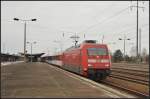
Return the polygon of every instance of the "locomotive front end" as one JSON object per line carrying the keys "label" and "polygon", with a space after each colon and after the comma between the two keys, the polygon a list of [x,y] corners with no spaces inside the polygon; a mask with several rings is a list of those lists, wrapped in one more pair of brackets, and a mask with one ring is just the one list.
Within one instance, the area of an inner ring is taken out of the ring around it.
{"label": "locomotive front end", "polygon": [[87,49],[87,72],[89,77],[93,79],[98,79],[102,80],[100,79],[105,79],[106,77],[110,75],[110,71],[111,61],[108,51],[107,46],[101,45],[103,46],[95,46],[88,48]]}

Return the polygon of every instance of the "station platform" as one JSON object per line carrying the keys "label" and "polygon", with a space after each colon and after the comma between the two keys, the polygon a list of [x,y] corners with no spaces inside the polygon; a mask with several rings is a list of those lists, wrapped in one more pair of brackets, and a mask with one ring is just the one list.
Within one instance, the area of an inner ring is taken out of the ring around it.
{"label": "station platform", "polygon": [[43,97],[56,98],[133,98],[135,97],[126,93],[121,93],[121,92],[99,84],[93,81],[80,76],[61,69],[57,67],[50,65],[46,63],[36,62],[32,62],[34,63],[23,63],[13,64],[6,66],[1,67],[1,97],[4,98],[26,98],[30,97],[30,98],[34,97],[39,98]]}

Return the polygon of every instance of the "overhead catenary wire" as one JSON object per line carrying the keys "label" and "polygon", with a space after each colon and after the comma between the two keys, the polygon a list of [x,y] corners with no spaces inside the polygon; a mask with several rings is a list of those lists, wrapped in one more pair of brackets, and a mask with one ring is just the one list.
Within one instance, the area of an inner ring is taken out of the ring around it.
{"label": "overhead catenary wire", "polygon": [[[129,8],[128,6],[127,8],[120,11],[117,14],[119,14],[122,13],[125,10]],[[100,24],[100,23],[91,26],[91,27],[88,28],[87,30],[93,27],[96,25]],[[117,16],[117,15],[114,15],[114,16]],[[105,20],[101,21],[102,22]],[[109,17],[108,17],[109,18]],[[112,18],[112,17],[111,17]],[[106,19],[105,19],[106,20]],[[133,28],[132,28],[133,29]],[[131,30],[131,29],[130,29]]]}
{"label": "overhead catenary wire", "polygon": [[[120,31],[115,32],[111,33],[113,32],[109,33],[108,31],[106,35],[105,33],[105,36],[108,35],[110,36],[107,36],[107,38],[112,36],[109,35],[123,35],[123,33],[130,34],[128,33],[132,34],[131,31],[129,32],[127,31],[131,30],[133,31],[134,30],[136,26],[130,25],[132,26],[128,26],[128,28]],[[150,25],[148,24],[145,24],[141,25],[141,27],[145,27]]]}
{"label": "overhead catenary wire", "polygon": [[[137,27],[135,26],[129,26],[129,28],[122,31],[116,32],[118,33],[114,32],[116,33],[111,35],[117,35],[122,34],[122,36],[124,32],[125,34],[125,31],[127,35],[128,34],[130,33],[131,35],[131,32],[128,32],[126,31],[133,30]],[[141,27],[145,27],[150,25],[148,24],[145,24],[141,25]],[[108,35],[110,35],[109,33]]]}
{"label": "overhead catenary wire", "polygon": [[[114,36],[115,35],[118,35],[114,37],[118,38],[119,33],[120,35],[123,35],[124,32],[127,35],[130,33],[130,34],[133,34],[134,32],[133,33],[130,31],[130,32],[126,32],[126,31],[132,30],[133,31],[135,29],[136,26],[133,26],[130,28],[120,32],[114,34],[107,34],[107,35],[109,35],[109,36],[107,36],[108,39],[110,37],[111,38],[112,36],[110,36],[110,35],[113,35]],[[142,28],[147,27],[149,26],[149,24],[143,24],[143,25],[141,25]],[[129,37],[130,39],[135,39],[136,36],[133,36],[133,37]],[[117,41],[117,39],[115,39],[114,41]],[[145,30],[145,29],[144,29]],[[106,34],[105,34],[106,35]]]}
{"label": "overhead catenary wire", "polygon": [[[105,8],[101,10],[103,10],[104,11],[100,12],[99,13],[103,13],[104,12],[108,9],[109,9],[115,5],[115,3],[113,3],[109,5]],[[95,19],[97,17],[98,17],[99,14],[97,15],[96,13],[96,15],[92,17]]]}
{"label": "overhead catenary wire", "polygon": [[[40,29],[42,27],[43,29],[43,27],[44,26],[39,26]],[[110,5],[109,7],[105,8],[107,9],[111,7]],[[45,28],[46,28],[48,27],[44,27]],[[112,3],[111,5],[113,5]],[[33,25],[33,27],[34,27],[34,26]]]}
{"label": "overhead catenary wire", "polygon": [[129,7],[127,7],[114,14],[113,15],[108,17],[101,21],[95,24],[90,26],[84,30],[79,33],[82,33],[100,24],[104,23],[109,20],[114,18],[115,17],[119,15],[123,12],[127,10]]}
{"label": "overhead catenary wire", "polygon": [[[106,20],[107,21],[108,18],[108,20],[113,18],[118,15],[113,15],[113,17],[110,17],[109,19],[109,17],[105,19],[98,23],[91,26],[87,28],[87,30],[93,28],[94,27]],[[130,6],[118,12],[117,14],[119,14],[123,12],[130,7]],[[132,29],[133,29],[133,28],[132,27]],[[131,30],[131,29],[130,28],[130,30]],[[126,30],[125,29],[125,31],[126,31]],[[82,32],[83,32],[83,31],[82,30]],[[118,34],[118,33],[117,32],[117,34]],[[104,23],[105,23],[105,22],[104,22]]]}
{"label": "overhead catenary wire", "polygon": [[[150,25],[148,24],[145,24],[141,25],[141,27],[146,27]],[[133,27],[127,30],[126,31],[135,29],[135,25],[133,29]],[[129,33],[130,32],[126,33],[129,34]],[[125,32],[124,30],[123,32]]]}

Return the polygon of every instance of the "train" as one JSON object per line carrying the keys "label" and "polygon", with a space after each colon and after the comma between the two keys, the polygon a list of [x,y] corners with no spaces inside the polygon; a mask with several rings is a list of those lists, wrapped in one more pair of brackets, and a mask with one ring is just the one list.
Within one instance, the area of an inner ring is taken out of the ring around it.
{"label": "train", "polygon": [[80,75],[86,77],[96,80],[96,79],[101,80],[106,79],[106,77],[110,75],[111,71],[110,69],[111,67],[111,56],[110,56],[108,48],[106,44],[99,44],[95,41],[97,40],[86,40],[79,45],[73,46],[67,49],[62,53],[58,55],[56,55],[44,57],[41,59],[49,63],[59,66],[59,67],[75,73]]}

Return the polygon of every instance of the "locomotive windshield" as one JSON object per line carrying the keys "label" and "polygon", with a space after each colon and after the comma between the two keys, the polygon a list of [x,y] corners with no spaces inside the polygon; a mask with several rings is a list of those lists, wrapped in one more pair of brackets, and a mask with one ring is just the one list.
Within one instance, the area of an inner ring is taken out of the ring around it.
{"label": "locomotive windshield", "polygon": [[88,54],[89,56],[94,55],[108,55],[106,48],[88,48]]}

